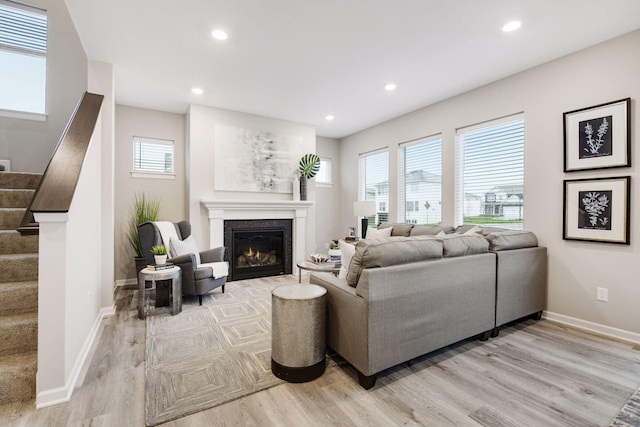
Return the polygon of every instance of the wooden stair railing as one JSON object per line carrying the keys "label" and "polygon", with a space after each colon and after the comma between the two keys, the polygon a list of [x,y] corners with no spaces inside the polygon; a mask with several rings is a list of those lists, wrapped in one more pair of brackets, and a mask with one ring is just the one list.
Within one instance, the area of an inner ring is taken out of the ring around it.
{"label": "wooden stair railing", "polygon": [[17,231],[23,234],[39,234],[38,224],[34,219],[33,212],[60,213],[68,212],[71,204],[82,166],[100,111],[104,96],[85,92],[76,107],[60,139],[52,157],[43,175],[32,200],[21,221]]}

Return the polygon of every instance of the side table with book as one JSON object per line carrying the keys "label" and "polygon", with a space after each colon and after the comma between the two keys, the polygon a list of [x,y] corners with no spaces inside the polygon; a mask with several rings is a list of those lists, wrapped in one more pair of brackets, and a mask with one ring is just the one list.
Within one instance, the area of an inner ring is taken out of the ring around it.
{"label": "side table with book", "polygon": [[162,280],[171,280],[172,284],[171,289],[171,314],[176,315],[182,311],[182,275],[180,267],[173,265],[156,265],[154,266],[148,266],[140,271],[138,279],[139,288],[138,303],[138,317],[143,320],[146,316],[145,291],[145,281],[151,281],[151,289],[156,288],[156,282]]}
{"label": "side table with book", "polygon": [[297,262],[297,266],[299,270],[299,283],[301,283],[302,270],[306,270],[316,272],[331,272],[335,275],[337,275],[340,269],[340,263],[333,262],[329,261],[327,262],[316,263],[310,260],[302,260]]}

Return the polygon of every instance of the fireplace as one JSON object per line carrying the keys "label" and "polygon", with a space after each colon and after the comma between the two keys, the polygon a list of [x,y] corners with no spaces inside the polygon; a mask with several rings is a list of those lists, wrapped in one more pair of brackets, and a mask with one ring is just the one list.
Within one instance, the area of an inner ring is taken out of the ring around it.
{"label": "fireplace", "polygon": [[227,249],[225,253],[225,260],[229,263],[230,269],[228,280],[238,280],[292,273],[292,219],[269,219],[259,220],[224,220],[224,245]]}

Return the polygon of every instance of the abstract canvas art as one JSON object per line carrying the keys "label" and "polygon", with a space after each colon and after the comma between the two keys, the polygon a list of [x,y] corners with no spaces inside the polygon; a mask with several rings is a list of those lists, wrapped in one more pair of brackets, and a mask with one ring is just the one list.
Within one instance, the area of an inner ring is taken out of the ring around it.
{"label": "abstract canvas art", "polygon": [[292,182],[296,169],[296,160],[292,154],[294,147],[301,145],[303,141],[302,137],[275,134],[275,133],[221,125],[216,125],[214,130],[215,144],[215,159],[214,186],[215,190],[232,191],[287,193],[292,193]]}

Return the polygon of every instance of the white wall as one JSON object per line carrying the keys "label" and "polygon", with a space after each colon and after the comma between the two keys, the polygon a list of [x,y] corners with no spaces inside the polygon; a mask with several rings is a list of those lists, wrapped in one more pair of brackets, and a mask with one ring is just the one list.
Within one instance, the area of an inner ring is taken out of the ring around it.
{"label": "white wall", "polygon": [[[640,334],[640,311],[637,307],[640,300],[640,264],[638,260],[640,229],[637,201],[640,195],[637,167],[640,161],[640,150],[632,149],[632,167],[607,170],[564,174],[563,169],[563,112],[591,106],[628,97],[632,98],[631,118],[632,143],[635,147],[637,130],[640,125],[636,105],[640,97],[640,30],[620,37],[381,124],[345,138],[340,142],[342,195],[341,206],[346,206],[357,198],[357,164],[358,154],[385,147],[390,147],[390,193],[391,221],[396,220],[397,209],[397,148],[399,143],[442,132],[443,139],[443,223],[453,224],[454,218],[454,152],[455,132],[457,128],[520,112],[525,114],[525,228],[536,233],[541,245],[548,246],[549,260],[548,312]],[[562,240],[563,180],[590,177],[624,176],[631,175],[631,246]],[[609,303],[596,302],[596,285],[609,288]],[[353,224],[351,216],[341,215],[341,229]]]}
{"label": "white wall", "polygon": [[[306,153],[314,153],[316,149],[316,141],[315,128],[311,126],[277,119],[198,105],[191,105],[187,114],[187,143],[188,183],[189,217],[191,222],[193,235],[201,249],[209,248],[209,236],[208,213],[199,203],[204,200],[292,200],[292,194],[225,191],[214,190],[214,177],[216,162],[214,155],[215,139],[215,124],[261,131],[270,132],[282,135],[303,137],[303,142],[292,150],[292,175],[296,170],[299,159]],[[316,206],[310,208],[307,220],[306,253],[310,253],[315,247],[315,228]],[[312,179],[309,184],[309,193],[308,200],[315,200],[316,194],[315,183]]]}
{"label": "white wall", "polygon": [[[126,238],[128,223],[135,195],[143,192],[149,196],[157,196],[161,202],[159,219],[176,222],[187,218],[186,210],[185,145],[185,115],[163,112],[120,105],[116,105],[115,148],[115,209],[114,222],[115,236],[114,240],[115,250],[115,280],[135,278],[134,253]],[[131,173],[133,166],[133,136],[140,136],[174,141],[175,169],[175,179],[132,178]]]}
{"label": "white wall", "polygon": [[82,94],[87,88],[87,59],[63,0],[31,0],[27,3],[47,10],[48,23],[46,108],[47,118],[45,122],[31,120],[0,117],[0,159],[11,159],[11,169],[15,171],[42,173],[46,167],[64,129]]}
{"label": "white wall", "polygon": [[335,139],[324,137],[316,137],[316,154],[321,157],[331,159],[332,165],[332,186],[316,184],[316,205],[318,214],[316,220],[316,252],[326,253],[327,246],[332,240],[341,238],[347,235],[347,231],[341,227],[340,220],[341,216],[350,214],[340,206],[340,193],[341,189],[340,178],[340,148],[339,141]]}

